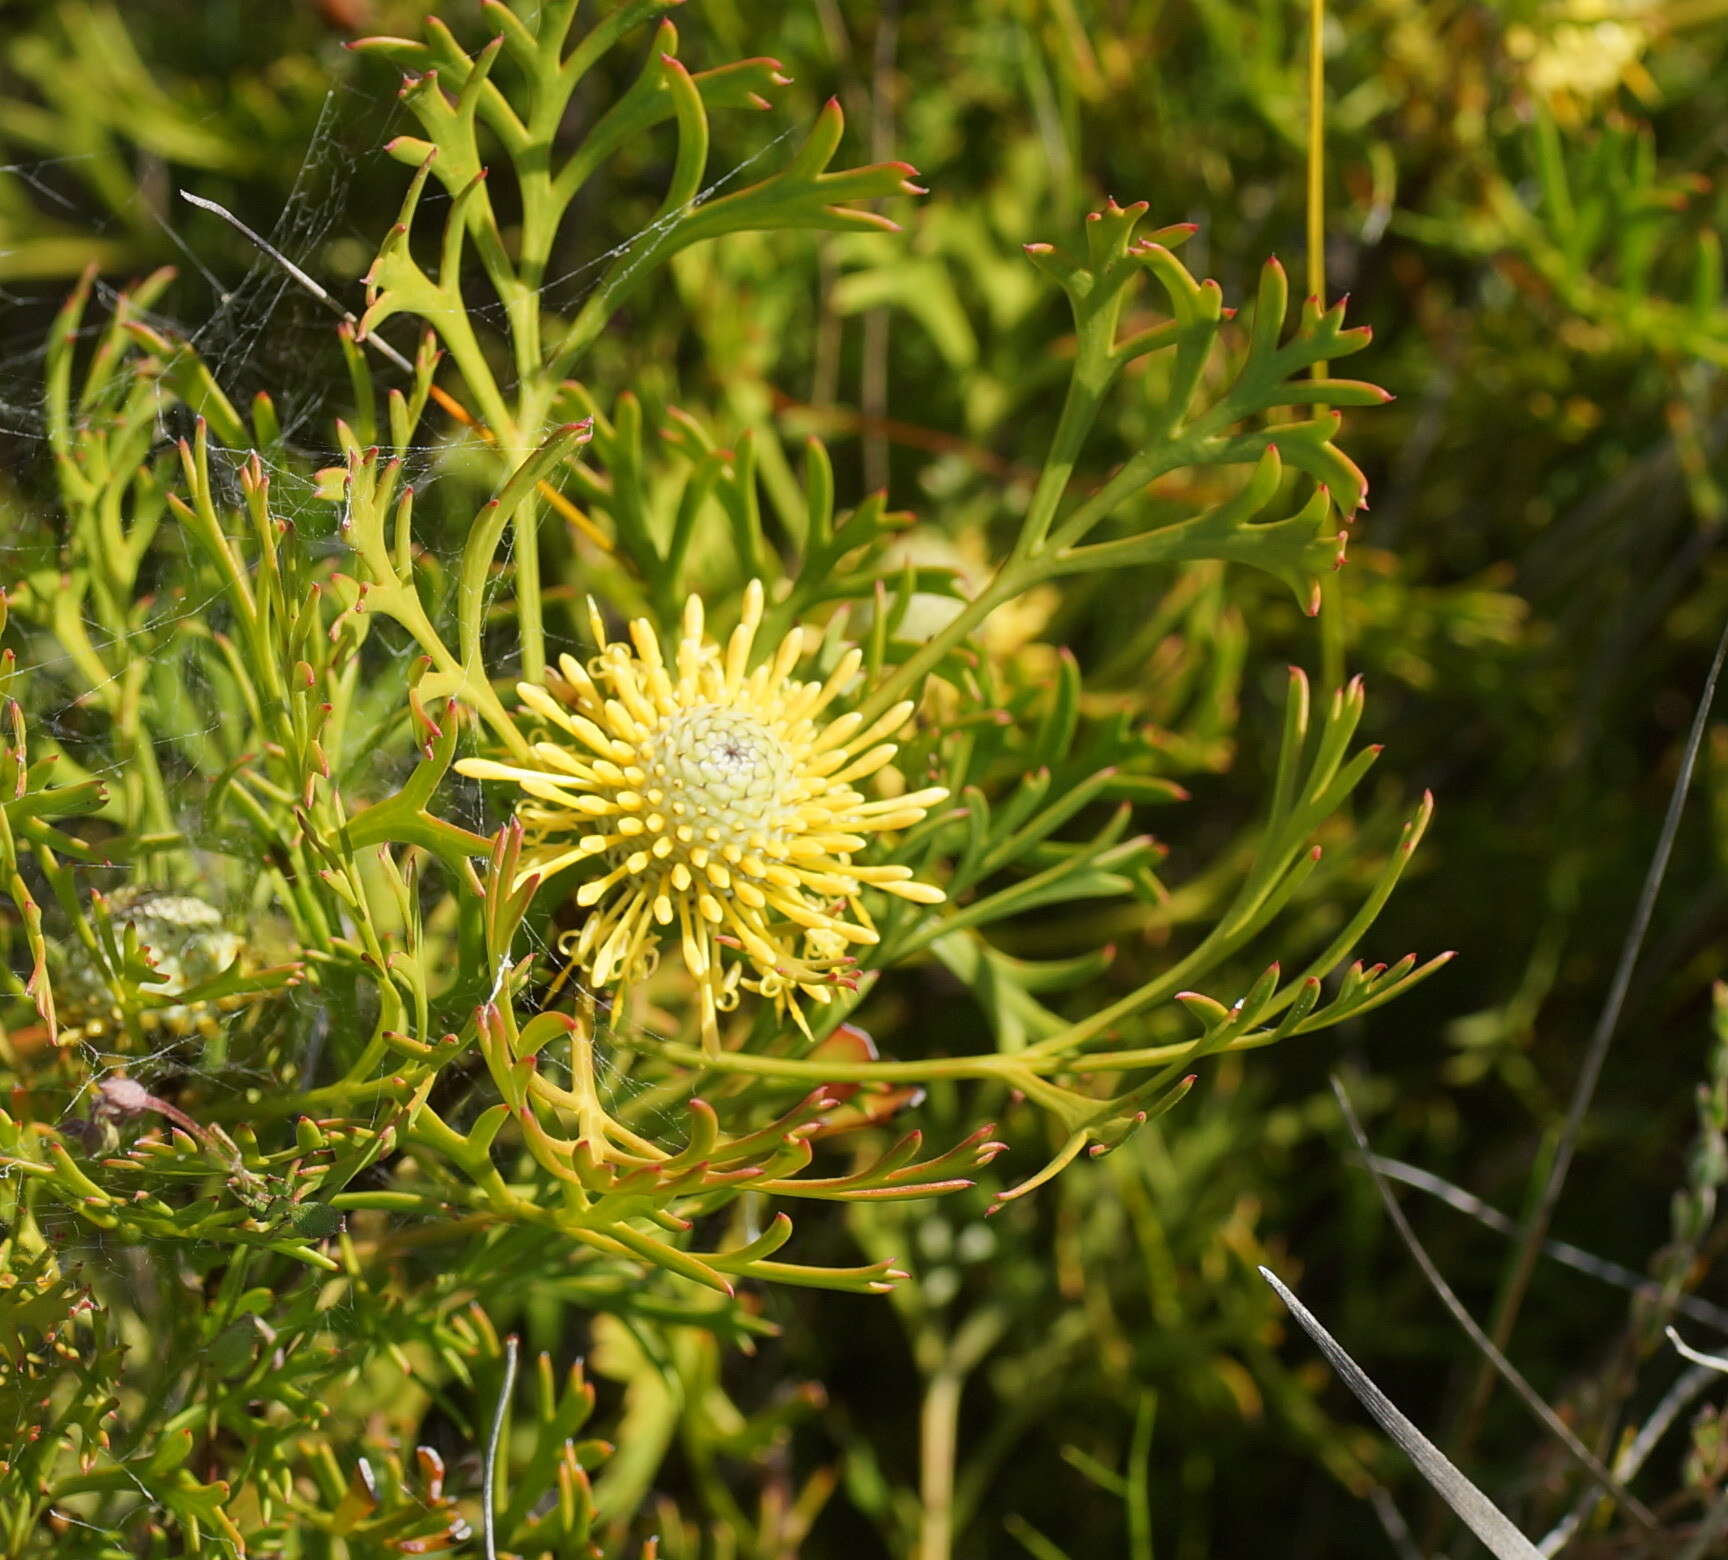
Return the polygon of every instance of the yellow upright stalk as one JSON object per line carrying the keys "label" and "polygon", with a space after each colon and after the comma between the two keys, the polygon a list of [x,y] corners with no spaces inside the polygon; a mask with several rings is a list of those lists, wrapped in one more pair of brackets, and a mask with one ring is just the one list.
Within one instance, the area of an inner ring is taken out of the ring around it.
{"label": "yellow upright stalk", "polygon": [[[1324,0],[1309,0],[1308,95],[1306,206],[1307,290],[1324,303],[1325,283],[1324,218],[1324,69],[1323,46],[1325,13]],[[1312,365],[1312,377],[1321,381],[1327,377],[1327,365],[1323,360]]]}
{"label": "yellow upright stalk", "polygon": [[[1309,0],[1306,177],[1306,291],[1325,304],[1324,102],[1324,45],[1325,0]],[[1341,688],[1345,680],[1345,630],[1342,574],[1334,574],[1321,585],[1321,687]],[[1325,360],[1315,361],[1310,370],[1314,380],[1326,380],[1328,371]],[[1315,415],[1323,416],[1327,409],[1323,405],[1315,407]]]}

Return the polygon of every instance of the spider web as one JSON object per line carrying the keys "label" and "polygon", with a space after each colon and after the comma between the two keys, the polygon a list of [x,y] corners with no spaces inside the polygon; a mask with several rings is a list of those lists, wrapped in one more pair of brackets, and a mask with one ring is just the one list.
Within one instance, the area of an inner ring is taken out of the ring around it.
{"label": "spider web", "polygon": [[[169,217],[157,214],[158,224],[182,263],[182,297],[202,283],[206,313],[191,323],[167,314],[144,314],[148,322],[190,337],[230,395],[262,387],[261,343],[301,336],[307,325],[278,273],[259,259],[229,286]],[[0,436],[12,445],[7,466],[38,495],[48,484],[30,481],[49,465],[43,389],[47,337],[41,297],[0,287],[10,325],[0,343]],[[13,633],[29,731],[51,737],[99,780],[118,779],[126,761],[89,737],[83,709],[104,685],[76,675],[72,656],[42,632]],[[338,83],[326,92],[272,239],[291,251],[314,255],[344,215],[345,87]],[[64,1128],[94,1115],[96,1085],[118,1064],[148,1090],[163,1091],[176,1076],[196,1070],[204,1088],[221,1095],[270,1085],[261,1069],[231,1057],[220,1069],[198,1066],[184,1038],[165,1031],[159,1044],[141,1054],[115,1057],[87,1038],[74,1041],[87,1065],[85,1082],[65,1100],[55,1119]],[[70,1212],[45,1220],[65,1266],[123,1282],[129,1277],[127,1254]],[[219,607],[221,594],[201,598],[164,595],[129,635],[117,635],[88,611],[80,614],[92,650],[101,658],[134,635],[148,642]],[[219,728],[214,701],[201,696],[196,658],[186,657],[181,672],[194,698],[177,702],[178,726],[160,710],[151,730],[159,751],[179,751]],[[61,215],[84,216],[79,204],[55,182],[82,158],[57,158],[0,165],[0,178],[13,180]],[[320,401],[315,382],[287,383],[278,405],[286,440],[303,456]],[[15,585],[21,568],[42,559],[15,523],[0,530],[0,588]],[[78,336],[81,363],[119,300],[119,288],[99,277]],[[312,1038],[323,1020],[314,993],[297,989],[285,994],[283,1021]],[[225,875],[213,861],[202,895],[223,909],[225,919],[245,921],[250,909],[221,887]],[[201,842],[196,800],[187,788],[174,820],[196,856],[209,857]],[[279,491],[311,493],[299,461],[271,467]],[[187,431],[180,416],[164,404],[154,429],[158,449]],[[131,877],[125,869],[80,869],[85,888],[113,889]],[[231,486],[242,452],[215,451],[219,474]],[[120,223],[118,215],[87,223],[98,240]],[[55,930],[52,898],[34,886]],[[139,191],[139,208],[155,210]]]}
{"label": "spider web", "polygon": [[[318,504],[312,472],[341,460],[333,438],[329,386],[342,376],[315,368],[335,360],[334,321],[274,257],[259,249],[237,281],[224,282],[220,262],[183,232],[180,207],[154,217],[182,263],[175,308],[142,314],[148,322],[191,341],[223,390],[238,407],[262,389],[272,396],[284,439],[281,459],[211,443],[212,472],[220,488],[236,494],[241,461],[259,458],[270,476],[272,509],[293,518]],[[358,289],[326,274],[323,259],[334,237],[376,238],[376,222],[350,208],[352,164],[382,156],[382,143],[398,126],[385,123],[356,148],[352,108],[372,98],[338,82],[326,92],[282,210],[261,237],[355,308]],[[73,656],[44,633],[13,632],[30,729],[51,736],[98,780],[119,778],[127,761],[90,739],[85,711],[97,689],[77,673]],[[46,358],[41,299],[0,287],[0,301],[18,308],[0,343],[0,438],[11,442],[16,470],[41,475],[49,468],[42,379]],[[169,1034],[156,1049],[124,1057],[125,1073],[153,1090],[193,1072],[204,1090],[232,1094],[289,1083],[232,1056],[218,1067],[190,1058],[186,1040]],[[174,818],[192,857],[210,867],[205,896],[234,924],[269,908],[262,888],[247,897],[208,842],[193,787],[185,787]],[[306,982],[272,997],[273,1011],[298,1039],[298,1087],[320,1081],[331,1015],[315,986]],[[586,992],[603,1022],[593,1050],[598,1083],[607,1102],[637,1099],[649,1089],[616,1064],[616,1052],[653,1033],[625,1021],[602,994]],[[99,657],[134,636],[153,640],[180,623],[221,617],[223,593],[197,599],[162,596],[129,635],[115,635],[96,617],[82,613],[82,625]],[[580,304],[611,263],[680,214],[674,212],[550,279],[541,290],[561,312]],[[182,670],[192,697],[180,726],[151,723],[158,751],[178,751],[218,731],[222,722],[193,656]],[[0,166],[0,178],[11,178],[58,211],[80,211],[59,181],[77,158],[46,158]],[[498,826],[476,783],[450,777],[436,803],[445,817],[480,834]],[[413,752],[385,753],[381,744],[349,805],[393,794],[414,764]],[[56,1233],[68,1252],[123,1275],[121,1255],[71,1215]],[[422,493],[442,476],[449,442],[434,438],[401,451],[405,479]],[[405,681],[418,650],[406,637],[373,630],[365,653],[386,660],[368,675]],[[91,1109],[94,1082],[119,1059],[80,1039],[93,1078],[61,1107],[58,1122],[68,1126]],[[81,327],[80,366],[120,297],[117,287],[100,278]],[[0,531],[0,587],[41,553],[10,527]],[[706,186],[695,203],[711,197],[796,133],[790,125]],[[155,430],[158,450],[191,431],[184,409],[163,399]],[[131,877],[123,868],[78,869],[86,887],[112,889]],[[528,950],[547,974],[563,963],[555,949],[530,928]],[[507,588],[512,536],[507,534],[488,598]],[[501,324],[502,305],[477,305],[476,315]],[[120,219],[106,218],[89,225],[98,238]],[[675,1125],[663,1107],[647,1110],[659,1125]],[[517,1005],[534,1010],[533,993],[524,987]],[[555,648],[591,651],[599,647],[568,642]],[[245,1023],[244,1013],[221,1020],[226,1028]],[[376,1126],[389,1107],[379,1102],[372,1113]],[[380,367],[381,385],[398,376]],[[510,972],[494,971],[495,990]],[[429,189],[423,206],[443,198]]]}

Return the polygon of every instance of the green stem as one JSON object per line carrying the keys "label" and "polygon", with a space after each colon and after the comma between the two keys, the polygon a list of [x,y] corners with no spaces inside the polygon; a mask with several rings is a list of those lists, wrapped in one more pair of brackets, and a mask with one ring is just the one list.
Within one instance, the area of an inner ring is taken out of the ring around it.
{"label": "green stem", "polygon": [[[653,1044],[654,1054],[674,1063],[715,1073],[771,1077],[794,1083],[923,1083],[933,1080],[998,1080],[1022,1087],[1030,1077],[1060,1073],[1083,1075],[1121,1072],[1182,1062],[1192,1058],[1205,1041],[1199,1039],[1079,1056],[1057,1049],[1042,1052],[990,1053],[916,1060],[849,1063],[809,1058],[782,1058],[728,1050],[717,1054],[675,1041]],[[1273,1042],[1273,1030],[1260,1030],[1241,1035],[1217,1049],[1223,1053],[1261,1048]],[[1079,1026],[1056,1037],[1066,1047]]]}
{"label": "green stem", "polygon": [[[546,667],[545,640],[538,530],[539,500],[532,494],[519,505],[513,517],[517,606],[522,679],[532,682],[542,682]],[[538,383],[524,392],[518,408],[518,426],[538,431],[546,421],[549,397]]]}
{"label": "green stem", "polygon": [[953,1509],[958,1418],[964,1382],[961,1376],[946,1369],[935,1374],[925,1391],[920,1418],[920,1483],[921,1517],[917,1560],[950,1560],[952,1549]]}
{"label": "green stem", "polygon": [[[1309,0],[1307,165],[1306,170],[1306,263],[1308,292],[1324,305],[1326,284],[1325,266],[1324,145],[1324,37],[1325,0]],[[1346,660],[1345,609],[1343,574],[1337,573],[1320,580],[1321,687],[1343,686]],[[1310,366],[1312,379],[1323,382],[1328,376],[1328,365],[1323,358]],[[1326,415],[1325,404],[1315,406],[1315,417]]]}
{"label": "green stem", "polygon": [[865,725],[874,720],[921,683],[945,656],[991,614],[995,609],[1025,592],[1041,579],[1045,571],[1028,561],[1008,560],[988,586],[951,621],[929,639],[925,645],[878,685],[860,708]]}
{"label": "green stem", "polygon": [[1027,559],[1037,554],[1048,535],[1103,396],[1117,370],[1109,343],[1114,331],[1114,315],[1108,332],[1082,331],[1080,353],[1066,393],[1056,432],[1028,509],[1013,556]]}
{"label": "green stem", "polygon": [[[1325,288],[1324,215],[1324,40],[1325,0],[1309,0],[1307,99],[1308,114],[1306,156],[1306,263],[1308,292],[1323,304]],[[1327,365],[1323,359],[1312,365],[1311,376],[1318,381],[1327,378]]]}

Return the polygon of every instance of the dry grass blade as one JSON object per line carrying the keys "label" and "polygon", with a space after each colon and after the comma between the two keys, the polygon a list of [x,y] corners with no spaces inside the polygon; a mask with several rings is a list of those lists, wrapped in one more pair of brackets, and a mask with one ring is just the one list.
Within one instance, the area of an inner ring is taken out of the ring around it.
{"label": "dry grass blade", "polygon": [[[1615,1475],[1624,1481],[1635,1476],[1681,1413],[1714,1378],[1713,1368],[1696,1364],[1675,1382],[1631,1441],[1622,1448],[1613,1465]],[[1559,1553],[1583,1525],[1600,1498],[1595,1491],[1586,1491],[1567,1514],[1543,1539],[1539,1547],[1546,1556]]]}
{"label": "dry grass blade", "polygon": [[1384,1486],[1376,1485],[1368,1491],[1368,1498],[1387,1538],[1399,1560],[1424,1560],[1407,1522]]}
{"label": "dry grass blade", "polygon": [[1728,1357],[1713,1355],[1697,1350],[1685,1342],[1673,1327],[1669,1326],[1665,1330],[1666,1335],[1677,1351],[1686,1359],[1696,1365],[1704,1367],[1711,1371],[1728,1374]]}
{"label": "dry grass blade", "polygon": [[1385,1177],[1378,1171],[1367,1136],[1338,1078],[1330,1080],[1341,1111],[1393,1225],[1436,1294],[1491,1367],[1507,1382],[1542,1426],[1566,1447],[1576,1461],[1649,1532],[1661,1532],[1661,1524],[1645,1505],[1636,1498],[1553,1411],[1471,1316],[1426,1252],[1405,1217]]}
{"label": "dry grass blade", "polygon": [[1396,1407],[1298,1299],[1268,1268],[1258,1270],[1320,1349],[1334,1370],[1457,1515],[1499,1560],[1541,1560],[1541,1553],[1469,1479]]}
{"label": "dry grass blade", "polygon": [[[1390,1178],[1425,1192],[1504,1236],[1516,1237],[1521,1225],[1502,1211],[1451,1182],[1425,1169],[1376,1153],[1369,1158],[1370,1167]],[[1649,1275],[1601,1257],[1568,1242],[1552,1239],[1543,1242],[1542,1252],[1554,1260],[1601,1281],[1635,1294],[1659,1294],[1662,1288]],[[1674,1296],[1673,1305],[1680,1314],[1728,1334],[1728,1310],[1689,1294]]]}
{"label": "dry grass blade", "polygon": [[[1728,628],[1725,624],[1703,686],[1672,789],[1662,829],[1653,852],[1604,1005],[1592,1033],[1550,1168],[1518,1244],[1492,1327],[1495,1342],[1503,1347],[1509,1338],[1548,1230],[1609,1050],[1612,1043],[1670,859],[1728,649]],[[1467,1443],[1490,1378],[1481,1372],[1470,1397],[1461,1443]]]}
{"label": "dry grass blade", "polygon": [[[301,287],[324,304],[348,324],[358,326],[358,318],[316,280],[226,207],[212,200],[181,189],[181,198],[195,206],[219,216],[289,275]],[[368,332],[363,342],[412,377],[415,370],[411,362],[387,342]]]}
{"label": "dry grass blade", "polygon": [[500,1447],[518,1367],[519,1343],[517,1336],[512,1334],[505,1338],[504,1372],[487,1446],[483,1474],[482,1513],[482,1533],[483,1549],[486,1560],[497,1560],[495,1524],[496,1478]]}

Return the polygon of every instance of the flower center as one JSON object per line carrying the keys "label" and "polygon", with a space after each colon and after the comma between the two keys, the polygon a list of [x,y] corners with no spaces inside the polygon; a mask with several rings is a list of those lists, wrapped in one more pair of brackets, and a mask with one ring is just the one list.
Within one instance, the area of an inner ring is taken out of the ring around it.
{"label": "flower center", "polygon": [[716,705],[699,705],[667,716],[649,737],[647,758],[654,785],[662,789],[674,823],[694,826],[702,843],[757,848],[785,827],[792,762],[780,740],[754,716]]}

